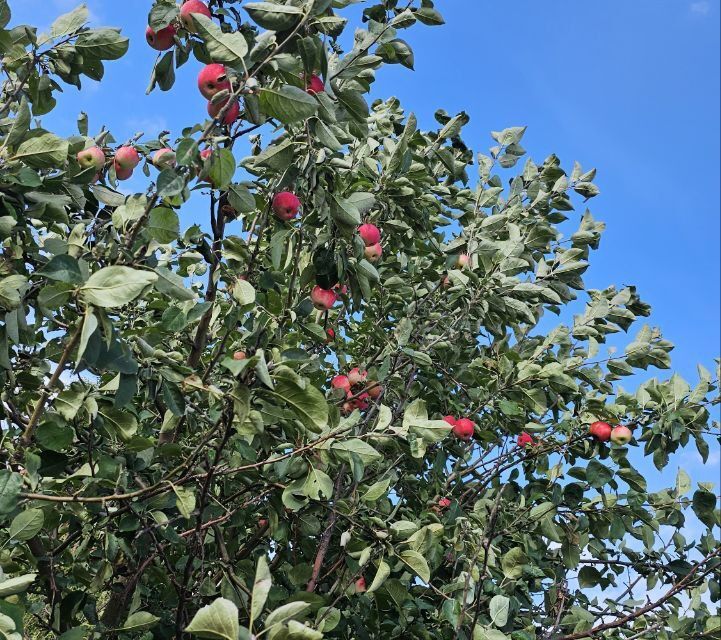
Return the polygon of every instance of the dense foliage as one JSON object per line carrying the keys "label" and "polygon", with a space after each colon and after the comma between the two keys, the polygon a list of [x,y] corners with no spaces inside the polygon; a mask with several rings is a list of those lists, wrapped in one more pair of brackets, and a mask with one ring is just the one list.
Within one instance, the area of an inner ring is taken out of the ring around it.
{"label": "dense foliage", "polygon": [[[85,113],[78,118],[79,135],[64,139],[42,128],[39,117],[52,110],[62,84],[81,86],[82,76],[101,80],[105,62],[123,56],[129,40],[115,29],[89,29],[84,6],[58,19],[44,36],[29,26],[12,26],[8,0],[0,0],[0,48],[5,79],[0,100],[0,368],[3,467],[0,471],[0,637],[129,638],[309,639],[462,638],[497,640],[712,637],[719,631],[718,603],[719,517],[714,488],[669,465],[670,455],[688,446],[706,459],[718,428],[709,415],[718,379],[702,367],[693,387],[678,376],[650,379],[631,393],[619,382],[650,367],[669,369],[672,346],[657,329],[636,321],[651,312],[633,286],[586,291],[582,276],[605,228],[583,204],[598,194],[592,169],[564,168],[557,156],[523,161],[522,126],[494,132],[490,153],[475,155],[461,137],[469,116],[437,111],[438,128],[424,132],[395,99],[367,103],[375,74],[385,63],[413,67],[413,52],[401,32],[444,23],[431,0],[386,1],[366,6],[352,39],[345,33],[348,0],[212,1],[208,15],[181,16],[174,1],[156,0],[149,9],[149,42],[160,50],[150,87],[181,94],[196,88],[173,86],[175,66],[225,64],[209,95],[212,118],[187,127],[178,138],[116,140],[108,129],[91,131]],[[595,420],[630,426],[635,438],[626,446],[589,436]],[[125,196],[116,183],[133,173],[133,151],[137,149],[148,184],[143,192]],[[585,312],[545,333],[537,324],[581,298]],[[188,203],[204,214],[189,229],[180,229],[178,211]],[[625,350],[605,349],[608,336],[633,330]],[[442,419],[446,415],[471,420],[468,433]]]}

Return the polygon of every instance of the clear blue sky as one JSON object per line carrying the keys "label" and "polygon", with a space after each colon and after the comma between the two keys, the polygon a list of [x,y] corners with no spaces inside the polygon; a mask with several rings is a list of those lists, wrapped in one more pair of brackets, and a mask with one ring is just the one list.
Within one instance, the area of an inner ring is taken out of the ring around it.
{"label": "clear blue sky", "polygon": [[[676,347],[672,355],[675,369],[693,384],[697,361],[711,368],[720,351],[719,162],[719,0],[611,0],[582,3],[575,0],[440,0],[437,5],[447,19],[445,27],[414,27],[403,34],[415,50],[415,73],[401,67],[384,67],[373,89],[374,97],[398,96],[408,111],[414,111],[424,127],[434,127],[433,112],[440,107],[452,114],[463,109],[472,117],[464,138],[474,149],[484,151],[492,144],[488,131],[514,125],[529,125],[523,144],[537,161],[554,151],[569,168],[576,159],[586,168],[597,167],[601,195],[589,203],[595,217],[607,222],[607,230],[584,279],[591,288],[636,283],[643,298],[654,306],[650,323],[660,326]],[[68,88],[57,109],[44,124],[59,133],[73,134],[78,111],[88,111],[92,132],[105,122],[120,140],[141,129],[151,136],[168,127],[176,136],[182,127],[205,117],[205,102],[194,86],[199,64],[191,59],[180,71],[172,92],[144,94],[155,53],[143,41],[149,0],[88,0],[94,25],[120,26],[131,39],[130,53],[120,61],[108,63],[103,85],[88,82],[81,92]],[[13,22],[49,25],[55,14],[74,7],[75,0],[11,0]]]}

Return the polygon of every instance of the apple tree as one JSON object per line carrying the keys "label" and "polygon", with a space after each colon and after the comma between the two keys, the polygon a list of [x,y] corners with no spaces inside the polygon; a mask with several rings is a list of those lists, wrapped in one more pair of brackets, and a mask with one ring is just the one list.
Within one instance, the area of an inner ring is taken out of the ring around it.
{"label": "apple tree", "polygon": [[[54,21],[48,33],[12,22],[11,1],[0,0],[0,50],[4,77],[0,102],[0,354],[2,465],[0,472],[0,638],[372,639],[577,640],[584,638],[710,638],[719,633],[719,513],[714,486],[693,480],[674,455],[688,448],[706,460],[719,431],[711,416],[718,376],[699,366],[699,381],[689,384],[677,374],[650,377],[630,391],[646,369],[669,369],[672,344],[644,320],[651,310],[633,286],[587,289],[582,278],[605,227],[586,206],[598,193],[594,169],[525,157],[522,126],[493,131],[490,151],[475,154],[462,137],[469,115],[439,110],[429,131],[395,99],[369,99],[375,76],[387,63],[414,67],[409,32],[445,22],[432,0],[385,0],[354,7],[354,0],[150,1],[146,39],[152,90],[177,94],[197,90],[175,84],[175,68],[194,64],[208,109],[178,135],[133,136],[94,125],[97,114],[80,114],[77,135],[62,138],[41,126],[63,89],[103,77],[104,65],[127,52],[128,34],[89,27],[83,5]],[[179,221],[190,206],[197,213],[187,229]],[[117,186],[134,174],[136,193]]]}

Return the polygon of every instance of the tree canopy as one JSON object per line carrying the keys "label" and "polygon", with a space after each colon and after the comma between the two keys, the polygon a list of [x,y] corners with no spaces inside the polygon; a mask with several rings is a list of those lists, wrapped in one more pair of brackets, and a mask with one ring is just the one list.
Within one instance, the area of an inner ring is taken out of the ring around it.
{"label": "tree canopy", "polygon": [[[435,112],[436,126],[426,131],[396,98],[370,100],[374,76],[386,64],[415,64],[405,31],[443,25],[442,15],[430,0],[368,2],[359,21],[347,19],[355,0],[320,0],[148,2],[150,89],[179,94],[196,88],[175,86],[175,68],[195,64],[210,116],[173,136],[119,138],[82,112],[75,136],[61,137],[41,126],[65,86],[103,78],[105,64],[126,54],[129,36],[111,28],[90,28],[84,5],[56,19],[47,34],[12,22],[10,1],[0,0],[0,49],[4,79],[0,99],[0,353],[2,464],[0,471],[0,638],[185,638],[297,640],[403,638],[497,640],[719,637],[719,511],[714,487],[670,463],[686,447],[706,460],[719,432],[711,413],[719,376],[699,365],[699,380],[689,384],[677,374],[651,377],[630,391],[622,383],[648,369],[669,369],[672,344],[644,320],[651,311],[634,286],[587,289],[582,278],[605,227],[587,208],[597,194],[594,169],[526,157],[520,125],[491,132],[490,150],[476,154],[461,137],[470,115]],[[600,422],[629,428],[633,439],[592,435],[588,426]],[[119,184],[134,173],[147,177],[145,189],[129,196]],[[190,204],[203,214],[183,230],[178,211]],[[628,332],[625,349],[610,349],[607,340]],[[580,301],[586,309],[574,316],[567,310]]]}

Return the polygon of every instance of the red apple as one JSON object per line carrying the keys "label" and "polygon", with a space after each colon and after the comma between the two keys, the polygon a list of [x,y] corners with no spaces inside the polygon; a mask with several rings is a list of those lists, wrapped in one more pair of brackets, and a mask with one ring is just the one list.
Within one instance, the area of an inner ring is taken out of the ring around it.
{"label": "red apple", "polygon": [[277,193],[273,198],[272,203],[272,208],[275,215],[280,219],[286,221],[293,219],[297,216],[301,205],[299,198],[294,194],[287,191]]}
{"label": "red apple", "polygon": [[83,170],[93,168],[97,171],[101,170],[105,163],[105,156],[103,150],[97,146],[93,146],[77,153],[77,161]]}
{"label": "red apple", "polygon": [[269,523],[268,524],[268,520],[264,518],[260,518],[258,521],[258,527],[261,529],[267,527]]}
{"label": "red apple", "polygon": [[176,29],[174,25],[171,24],[155,32],[149,25],[146,30],[146,40],[150,47],[156,50],[161,51],[167,50],[173,47],[175,43],[174,37],[176,33]]}
{"label": "red apple", "polygon": [[363,241],[366,246],[374,245],[380,242],[381,238],[381,233],[377,226],[369,223],[366,223],[358,227],[358,232]]}
{"label": "red apple", "polygon": [[317,285],[312,289],[310,297],[315,308],[321,310],[328,310],[332,308],[337,299],[335,292],[328,289],[324,289]]}
{"label": "red apple", "polygon": [[200,151],[200,156],[201,160],[207,160],[211,156],[213,152],[211,148],[207,148]]}
{"label": "red apple", "polygon": [[[240,113],[240,107],[237,99],[228,109],[223,117],[222,124],[230,125],[237,120]],[[227,99],[226,101],[219,101],[215,103],[209,101],[207,105],[207,111],[210,117],[216,119],[221,111],[227,103]]]}
{"label": "red apple", "polygon": [[474,422],[466,418],[459,418],[456,422],[453,428],[453,432],[456,437],[462,440],[469,440],[473,437],[475,426]]}
{"label": "red apple", "polygon": [[306,88],[306,92],[312,95],[324,92],[325,90],[324,84],[321,78],[313,73],[308,81]]}
{"label": "red apple", "polygon": [[596,421],[590,425],[589,430],[590,435],[596,439],[601,442],[606,442],[610,439],[611,435],[612,428],[608,423],[600,421]]}
{"label": "red apple", "polygon": [[350,370],[348,374],[348,379],[352,387],[363,383],[367,380],[367,371],[360,371],[357,367]]}
{"label": "red apple", "polygon": [[123,168],[119,166],[115,161],[114,166],[117,180],[128,180],[132,176],[133,172],[133,168]]}
{"label": "red apple", "polygon": [[382,394],[383,388],[380,384],[376,383],[369,387],[367,391],[370,398],[374,400],[378,398]]}
{"label": "red apple", "polygon": [[465,268],[469,263],[470,259],[469,255],[465,253],[459,255],[457,259],[456,266],[461,269]]}
{"label": "red apple", "polygon": [[198,87],[201,93],[206,99],[210,99],[217,93],[223,90],[230,90],[231,86],[228,78],[226,69],[224,65],[216,63],[212,63],[205,66],[200,72],[198,76]]}
{"label": "red apple", "polygon": [[364,255],[367,260],[372,263],[377,262],[380,258],[382,254],[382,247],[379,242],[375,244],[366,247],[364,251]]}
{"label": "red apple", "polygon": [[152,157],[152,164],[157,168],[161,170],[166,168],[175,166],[176,160],[176,154],[171,148],[162,148],[155,152]]}
{"label": "red apple", "polygon": [[211,19],[211,13],[207,5],[200,0],[188,0],[180,7],[180,18],[184,26],[189,32],[193,33],[197,32],[192,14],[200,14]]}
{"label": "red apple", "polygon": [[442,509],[448,508],[451,504],[451,500],[449,498],[446,497],[442,498],[438,501],[438,506]]}
{"label": "red apple", "polygon": [[443,417],[443,420],[452,426],[455,426],[457,421],[456,418],[450,415],[448,415]]}
{"label": "red apple", "polygon": [[362,593],[366,591],[366,583],[364,577],[361,577],[355,581],[355,586],[357,594],[358,593]]}
{"label": "red apple", "polygon": [[524,431],[517,439],[517,443],[519,447],[534,446],[536,443],[531,435]]}
{"label": "red apple", "polygon": [[370,404],[370,397],[368,393],[364,392],[360,394],[356,397],[352,397],[355,395],[352,391],[348,393],[349,403],[355,408],[361,411],[367,410]]}
{"label": "red apple", "polygon": [[243,360],[247,358],[246,353],[243,351],[237,351],[233,353],[233,359],[236,360]]}
{"label": "red apple", "polygon": [[351,392],[351,385],[349,380],[347,376],[343,375],[336,375],[331,381],[331,386],[335,389],[341,389],[347,394]]}
{"label": "red apple", "polygon": [[632,437],[632,432],[628,427],[621,425],[616,425],[611,431],[610,438],[611,442],[617,445],[623,446],[627,444],[631,441]]}
{"label": "red apple", "polygon": [[140,155],[134,147],[130,146],[122,146],[116,150],[114,158],[116,166],[125,169],[134,169],[140,162]]}

